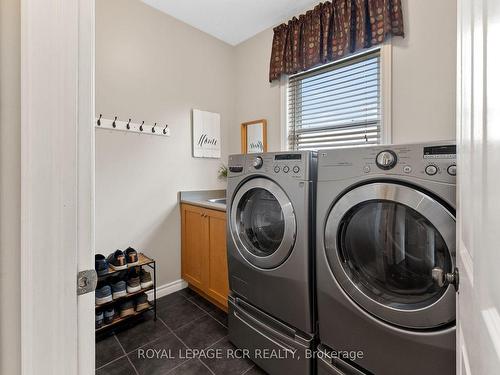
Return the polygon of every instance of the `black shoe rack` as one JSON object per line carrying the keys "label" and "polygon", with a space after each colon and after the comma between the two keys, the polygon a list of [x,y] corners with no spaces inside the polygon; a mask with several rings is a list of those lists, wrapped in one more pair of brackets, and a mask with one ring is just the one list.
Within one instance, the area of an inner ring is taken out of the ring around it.
{"label": "black shoe rack", "polygon": [[[115,317],[112,322],[105,324],[98,328],[96,328],[96,335],[107,333],[111,330],[119,326],[123,326],[127,324],[132,324],[135,320],[146,312],[150,311],[154,311],[154,320],[157,321],[157,315],[156,276],[156,261],[142,253],[138,253],[139,264],[127,268],[128,271],[133,268],[148,267],[153,271],[153,285],[145,289],[136,292],[130,293],[127,292],[127,295],[99,305],[95,304],[95,312],[103,311],[112,306],[114,307],[115,313]],[[124,317],[120,317],[118,308],[121,303],[127,300],[135,297],[142,293],[146,293],[151,290],[153,291],[154,300],[149,302],[150,306],[147,308],[133,314]],[[126,270],[115,270],[112,265],[109,265],[109,272],[98,277],[98,284],[115,275]]]}

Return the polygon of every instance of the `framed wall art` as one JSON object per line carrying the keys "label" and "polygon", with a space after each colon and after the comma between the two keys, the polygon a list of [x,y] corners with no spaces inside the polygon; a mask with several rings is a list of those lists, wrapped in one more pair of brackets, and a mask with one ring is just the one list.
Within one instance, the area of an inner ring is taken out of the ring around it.
{"label": "framed wall art", "polygon": [[242,153],[261,153],[267,151],[267,120],[263,119],[247,122],[241,124],[241,145]]}
{"label": "framed wall art", "polygon": [[220,114],[193,109],[192,117],[193,123],[193,156],[201,158],[221,158],[220,131]]}

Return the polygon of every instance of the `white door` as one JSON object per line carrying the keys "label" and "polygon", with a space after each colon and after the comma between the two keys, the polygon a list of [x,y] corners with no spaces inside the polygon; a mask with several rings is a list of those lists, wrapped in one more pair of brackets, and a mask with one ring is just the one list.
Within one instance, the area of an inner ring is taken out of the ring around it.
{"label": "white door", "polygon": [[500,240],[500,113],[500,0],[458,0],[458,69],[457,90],[458,198],[457,238],[460,281],[457,317],[457,372],[461,375],[491,375],[500,373]]}
{"label": "white door", "polygon": [[21,367],[23,375],[91,375],[95,372],[94,357],[94,292],[77,296],[77,272],[94,268],[94,74],[94,0],[23,0],[21,8],[21,156],[21,294]]}

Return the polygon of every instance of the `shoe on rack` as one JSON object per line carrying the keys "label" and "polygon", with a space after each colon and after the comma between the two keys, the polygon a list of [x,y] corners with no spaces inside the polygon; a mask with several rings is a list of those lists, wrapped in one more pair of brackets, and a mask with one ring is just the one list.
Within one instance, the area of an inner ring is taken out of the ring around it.
{"label": "shoe on rack", "polygon": [[111,287],[107,284],[100,286],[95,292],[95,299],[96,305],[101,305],[112,301],[113,300]]}
{"label": "shoe on rack", "polygon": [[140,277],[135,268],[133,268],[129,271],[127,281],[127,291],[128,293],[132,293],[137,292],[141,290],[140,279]]}
{"label": "shoe on rack", "polygon": [[115,317],[115,311],[113,307],[109,307],[111,308],[105,310],[104,313],[104,324],[108,324],[112,323]]}
{"label": "shoe on rack", "polygon": [[96,311],[95,318],[95,328],[97,329],[102,327],[103,326],[104,316],[103,312],[101,311],[97,312]]}
{"label": "shoe on rack", "polygon": [[125,317],[136,314],[135,313],[135,310],[133,301],[131,300],[127,300],[120,305],[120,317],[124,318]]}
{"label": "shoe on rack", "polygon": [[125,255],[121,250],[117,249],[116,251],[109,255],[107,259],[109,264],[116,270],[122,270],[127,268],[127,263]]}
{"label": "shoe on rack", "polygon": [[125,253],[126,260],[129,267],[134,266],[139,264],[139,259],[137,251],[131,247],[129,247],[125,250],[124,254]]}
{"label": "shoe on rack", "polygon": [[125,281],[117,278],[112,281],[111,286],[113,299],[117,299],[121,297],[123,297],[127,295],[127,285]]}
{"label": "shoe on rack", "polygon": [[150,305],[148,301],[148,297],[144,292],[137,297],[135,301],[136,305],[136,311],[139,312],[149,308],[150,306]]}
{"label": "shoe on rack", "polygon": [[141,268],[140,275],[140,284],[142,289],[145,289],[151,287],[153,284],[152,278],[150,273]]}
{"label": "shoe on rack", "polygon": [[104,275],[109,272],[109,268],[108,263],[104,255],[100,254],[96,254],[95,257],[95,269],[99,277],[100,276]]}

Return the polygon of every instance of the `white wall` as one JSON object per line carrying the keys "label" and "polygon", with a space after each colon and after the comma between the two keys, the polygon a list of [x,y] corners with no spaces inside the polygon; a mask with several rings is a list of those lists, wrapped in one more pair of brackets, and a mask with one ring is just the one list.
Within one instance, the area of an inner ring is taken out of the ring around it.
{"label": "white wall", "polygon": [[[392,42],[392,143],[403,143],[423,141],[451,139],[455,139],[456,22],[456,0],[403,0],[403,6],[406,38],[395,37]],[[273,33],[271,28],[236,46],[237,95],[236,118],[238,123],[260,118],[268,118],[268,135],[269,151],[276,151],[281,149],[280,129],[281,125],[280,92],[279,83],[268,84],[268,73]],[[239,125],[231,128],[231,152],[240,152],[236,146],[240,136]]]}
{"label": "white wall", "polygon": [[393,86],[392,103],[393,138],[394,143],[401,143],[437,140],[455,139],[456,59],[456,13],[457,9],[456,0],[403,0],[403,8],[405,24],[405,39],[394,38],[393,43],[392,82]]}
{"label": "white wall", "polygon": [[269,65],[273,34],[272,28],[264,31],[235,47],[236,53],[236,110],[236,117],[237,123],[231,129],[231,140],[230,153],[241,153],[240,134],[240,123],[263,118],[267,119],[268,143],[268,151],[276,151],[280,149],[281,130],[280,125],[281,114],[280,109],[280,87],[279,80],[269,84]]}
{"label": "white wall", "polygon": [[[225,188],[225,184],[218,180],[217,171],[221,162],[227,160],[230,126],[234,125],[234,48],[136,0],[96,0],[96,112],[109,119],[115,114],[126,120],[168,123],[171,130],[171,138],[126,133],[98,129],[96,135],[96,252],[107,254],[118,248],[123,249],[130,245],[146,252],[158,260],[158,286],[180,278],[180,213],[176,194],[181,190],[216,189]],[[221,113],[221,133],[222,159],[198,159],[192,157],[191,136],[191,111],[195,108]]]}
{"label": "white wall", "polygon": [[0,374],[16,374],[20,373],[20,228],[20,166],[21,162],[20,143],[20,2],[16,0],[0,0],[0,209],[0,362]]}

